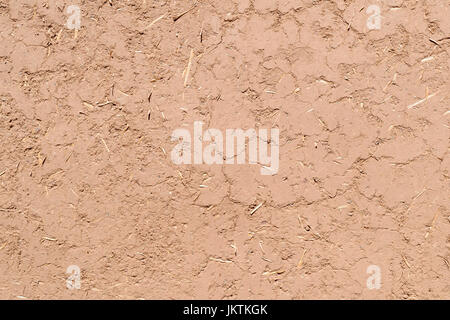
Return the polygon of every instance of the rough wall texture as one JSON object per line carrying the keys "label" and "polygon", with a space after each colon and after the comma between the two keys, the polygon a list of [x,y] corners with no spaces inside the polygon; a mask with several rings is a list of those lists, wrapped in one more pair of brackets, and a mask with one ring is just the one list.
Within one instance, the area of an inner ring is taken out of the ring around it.
{"label": "rough wall texture", "polygon": [[[0,299],[72,299],[206,298],[223,299],[386,298],[391,299],[450,298],[449,125],[450,0],[295,0],[152,1],[148,0],[0,0]],[[178,128],[192,129],[194,121],[203,121],[206,128],[280,128],[280,169],[274,176],[261,176],[259,165],[175,165],[170,158],[172,131]],[[81,289],[66,289],[66,268],[72,264],[81,267]],[[373,3],[381,8],[381,30],[368,30],[366,8]],[[67,29],[67,6],[78,5],[82,13],[80,31]],[[381,289],[369,290],[366,285],[368,265],[381,267]]]}

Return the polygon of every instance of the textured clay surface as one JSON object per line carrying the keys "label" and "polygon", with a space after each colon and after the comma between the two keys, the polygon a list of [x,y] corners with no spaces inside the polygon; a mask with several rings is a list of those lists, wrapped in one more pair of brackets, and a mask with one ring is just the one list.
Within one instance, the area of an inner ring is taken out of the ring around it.
{"label": "textured clay surface", "polygon": [[[449,124],[450,0],[206,0],[202,1],[146,0],[0,0],[0,298],[9,299],[238,299],[370,299],[450,299]],[[280,128],[280,169],[274,176],[260,175],[260,165],[175,165],[171,159],[171,133],[178,128],[192,130],[194,121],[204,121],[204,128]],[[68,290],[66,269],[73,264],[81,269],[81,289]],[[81,30],[70,30],[66,24],[70,4],[81,8]],[[369,31],[367,8],[373,4],[381,8],[381,29]],[[381,288],[370,290],[366,284],[370,264],[381,269]]]}

